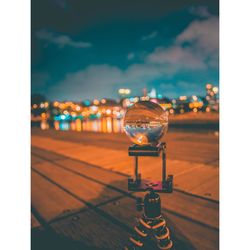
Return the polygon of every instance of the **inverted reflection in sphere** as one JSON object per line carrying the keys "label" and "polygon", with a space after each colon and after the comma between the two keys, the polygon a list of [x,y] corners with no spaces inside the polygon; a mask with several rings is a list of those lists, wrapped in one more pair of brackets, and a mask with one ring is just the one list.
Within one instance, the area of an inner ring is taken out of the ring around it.
{"label": "inverted reflection in sphere", "polygon": [[128,109],[125,115],[124,122],[124,128],[126,133],[133,143],[140,145],[144,145],[155,144],[159,141],[166,132],[168,127],[168,113],[159,105],[155,103],[148,101],[142,101],[135,103],[132,107]]}

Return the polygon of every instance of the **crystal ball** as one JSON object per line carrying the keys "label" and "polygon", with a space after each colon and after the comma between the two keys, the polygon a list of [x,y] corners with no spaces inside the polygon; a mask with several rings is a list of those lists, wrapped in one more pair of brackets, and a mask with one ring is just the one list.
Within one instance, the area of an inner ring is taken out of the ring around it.
{"label": "crystal ball", "polygon": [[148,101],[139,101],[129,108],[126,113],[124,119],[124,129],[127,135],[134,144],[141,145],[150,145],[157,144],[167,131],[168,127],[168,113],[158,104]]}

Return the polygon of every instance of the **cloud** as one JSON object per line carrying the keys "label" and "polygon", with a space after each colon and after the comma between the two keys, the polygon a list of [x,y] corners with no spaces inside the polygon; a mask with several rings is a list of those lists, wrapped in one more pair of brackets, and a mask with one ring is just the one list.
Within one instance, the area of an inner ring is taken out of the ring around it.
{"label": "cloud", "polygon": [[189,96],[196,95],[202,93],[204,94],[205,92],[205,83],[203,82],[202,84],[198,82],[188,81],[183,81],[179,80],[181,81],[174,81],[162,82],[159,86],[159,88],[164,95],[168,97],[178,97],[181,95],[185,95]]}
{"label": "cloud", "polygon": [[123,70],[116,66],[106,64],[101,65],[91,65],[84,69],[80,71],[73,73],[67,74],[65,78],[55,86],[51,87],[49,90],[50,96],[52,99],[56,96],[62,99],[66,92],[67,94],[67,98],[77,100],[77,99],[100,98],[106,97],[115,96],[119,88],[123,87],[127,87],[132,88],[132,94],[135,95],[141,94],[141,90],[145,87],[149,87],[152,85],[153,81],[161,77],[166,78],[170,75],[171,68],[167,69],[165,65],[141,64],[131,64],[127,69]]}
{"label": "cloud", "polygon": [[36,36],[41,40],[47,41],[47,42],[55,44],[62,48],[66,46],[70,46],[76,48],[87,48],[92,46],[92,44],[90,43],[79,41],[73,41],[69,36],[63,35],[56,35],[51,32],[49,32],[45,30],[41,30],[36,33]]}
{"label": "cloud", "polygon": [[66,1],[64,0],[55,0],[55,2],[60,8],[65,9],[66,9],[68,5]]}
{"label": "cloud", "polygon": [[208,66],[216,68],[218,66],[219,60],[218,62],[219,56],[219,18],[213,16],[205,20],[192,22],[177,38],[176,41],[180,46],[186,43],[191,44],[192,49],[197,56],[202,60],[206,62]]}
{"label": "cloud", "polygon": [[148,62],[151,63],[163,64],[165,63],[169,64],[174,65],[179,68],[192,69],[205,69],[206,67],[205,63],[197,56],[194,53],[191,48],[183,48],[180,46],[173,46],[169,48],[157,48],[153,53],[148,55],[147,58]]}
{"label": "cloud", "polygon": [[45,92],[45,88],[47,84],[50,79],[50,75],[46,72],[36,71],[37,72],[33,72],[31,76],[32,86],[31,84],[32,90],[32,92],[36,92],[43,93]]}
{"label": "cloud", "polygon": [[158,32],[156,31],[155,31],[151,33],[145,36],[144,36],[141,38],[143,41],[155,38],[157,36]]}
{"label": "cloud", "polygon": [[127,55],[127,59],[130,60],[134,59],[135,55],[134,53],[130,53]]}
{"label": "cloud", "polygon": [[[214,17],[210,17],[204,20],[194,21],[182,32],[178,35],[170,46],[156,48],[153,52],[146,54],[143,63],[131,64],[126,69],[122,69],[116,66],[106,64],[98,65],[91,65],[86,68],[74,73],[67,74],[66,77],[55,86],[50,89],[51,97],[57,97],[63,99],[65,93],[67,93],[67,98],[72,99],[98,98],[116,96],[117,90],[122,87],[128,87],[132,88],[132,94],[135,95],[141,94],[141,91],[144,87],[151,88],[155,82],[167,82],[168,84],[159,85],[161,91],[167,95],[175,96],[186,89],[186,93],[194,94],[197,90],[201,93],[204,87],[201,83],[205,81],[205,77],[196,83],[185,79],[173,81],[176,76],[185,72],[195,75],[199,73],[204,76],[204,72],[208,72],[209,69],[218,70],[218,52],[219,48],[218,39],[218,18]],[[132,59],[134,55],[131,52],[127,57]],[[210,75],[208,78],[211,79]]]}
{"label": "cloud", "polygon": [[189,9],[191,14],[196,15],[201,17],[205,17],[206,18],[211,17],[211,15],[208,10],[207,7],[203,6],[198,6],[200,7],[192,7]]}
{"label": "cloud", "polygon": [[218,67],[219,41],[219,21],[217,17],[211,17],[207,19],[199,21],[194,21],[181,33],[177,36],[173,45],[169,47],[164,47],[156,48],[152,53],[147,56],[147,61],[150,63],[156,63],[160,64],[164,63],[173,64],[181,68],[190,69],[205,69],[208,67]]}
{"label": "cloud", "polygon": [[49,91],[52,97],[56,96],[60,99],[64,99],[65,93],[67,93],[67,99],[78,100],[83,99],[94,98],[109,97],[115,85],[120,82],[123,78],[123,73],[118,67],[104,64],[102,65],[91,65],[84,69],[80,71],[74,73],[70,73],[66,75],[65,79],[60,82],[55,86],[51,87],[50,91]]}
{"label": "cloud", "polygon": [[212,17],[210,18],[205,20],[192,22],[182,33],[178,35],[176,40],[178,44],[188,43],[192,44],[193,47],[203,51],[207,54],[211,52],[218,52],[219,48],[219,21],[218,17]]}

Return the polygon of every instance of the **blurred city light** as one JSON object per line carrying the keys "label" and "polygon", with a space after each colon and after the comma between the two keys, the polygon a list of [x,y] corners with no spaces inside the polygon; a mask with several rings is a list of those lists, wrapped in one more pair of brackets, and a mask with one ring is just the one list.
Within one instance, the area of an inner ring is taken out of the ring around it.
{"label": "blurred city light", "polygon": [[[96,99],[92,100],[85,100],[81,102],[64,101],[54,101],[51,106],[49,101],[38,103],[34,103],[31,107],[31,117],[32,121],[41,121],[40,127],[43,129],[48,129],[49,125],[44,126],[46,121],[54,126],[55,129],[62,129],[66,130],[71,129],[78,131],[83,130],[90,130],[90,127],[84,125],[84,122],[98,121],[97,123],[92,123],[92,130],[94,125],[96,131],[111,131],[110,127],[115,130],[118,131],[117,126],[121,126],[122,120],[127,109],[140,100],[143,101],[150,101],[158,104],[171,115],[176,115],[180,114],[204,112],[204,113],[215,112],[219,112],[219,90],[218,86],[214,86],[210,83],[206,84],[204,89],[205,95],[203,96],[193,95],[189,96],[183,95],[172,99],[164,97],[163,93],[157,93],[153,88],[148,95],[146,89],[143,90],[143,96],[130,96],[131,90],[123,88],[119,90],[120,99],[116,100],[105,98],[101,99],[100,101]],[[76,122],[76,124],[71,126],[61,125],[61,122],[72,122]],[[102,121],[109,122],[105,126],[101,125]],[[81,124],[81,130],[80,127],[80,122]]]}

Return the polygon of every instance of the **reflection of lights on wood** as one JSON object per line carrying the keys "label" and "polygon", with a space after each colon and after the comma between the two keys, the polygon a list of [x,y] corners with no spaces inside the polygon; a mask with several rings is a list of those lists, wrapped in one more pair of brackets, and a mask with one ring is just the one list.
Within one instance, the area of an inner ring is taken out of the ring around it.
{"label": "reflection of lights on wood", "polygon": [[82,123],[82,130],[85,131],[86,131],[86,122],[84,120]]}
{"label": "reflection of lights on wood", "polygon": [[120,124],[120,120],[114,119],[113,122],[113,132],[116,133],[120,132],[120,128],[121,128]]}
{"label": "reflection of lights on wood", "polygon": [[120,119],[121,132],[125,132],[124,123],[124,119],[122,119],[121,121]]}
{"label": "reflection of lights on wood", "polygon": [[[83,120],[83,121],[79,118],[78,118],[74,121],[54,121],[54,126],[55,130],[70,130],[68,129],[75,131],[92,131],[97,132],[110,133],[114,132],[115,133],[124,132],[123,125],[123,120],[110,117],[105,117],[101,119],[89,120]],[[43,129],[47,129],[44,124],[42,128]]]}
{"label": "reflection of lights on wood", "polygon": [[107,127],[106,118],[105,118],[103,119],[102,120],[102,132],[106,133],[107,131]]}
{"label": "reflection of lights on wood", "polygon": [[112,132],[112,121],[111,117],[107,117],[107,132],[110,133]]}
{"label": "reflection of lights on wood", "polygon": [[71,130],[75,131],[76,130],[76,126],[75,122],[71,122],[70,126],[71,128]]}
{"label": "reflection of lights on wood", "polygon": [[49,124],[45,121],[43,120],[40,125],[41,129],[44,130],[49,129]]}
{"label": "reflection of lights on wood", "polygon": [[92,128],[94,132],[98,132],[98,122],[99,121],[95,120],[93,121],[92,122]]}
{"label": "reflection of lights on wood", "polygon": [[56,121],[54,123],[55,130],[59,130],[60,128],[59,123],[60,122]]}
{"label": "reflection of lights on wood", "polygon": [[101,132],[101,119],[99,119],[98,122],[98,132]]}

